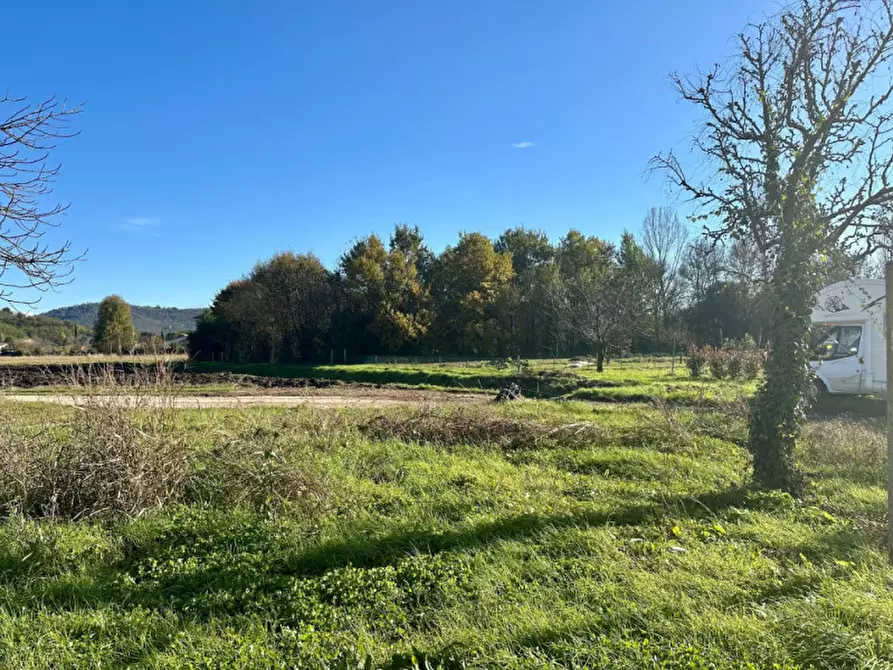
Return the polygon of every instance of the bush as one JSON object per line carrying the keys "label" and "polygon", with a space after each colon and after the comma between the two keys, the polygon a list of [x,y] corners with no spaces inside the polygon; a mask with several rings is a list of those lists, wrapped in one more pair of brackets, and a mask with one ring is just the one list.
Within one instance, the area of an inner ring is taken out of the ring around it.
{"label": "bush", "polygon": [[752,380],[756,378],[761,370],[763,361],[762,354],[760,351],[752,351],[742,357],[741,377],[746,380]]}
{"label": "bush", "polygon": [[184,486],[187,465],[185,441],[172,426],[170,413],[161,407],[142,408],[139,398],[86,396],[77,407],[73,420],[53,430],[45,430],[36,435],[20,434],[8,428],[0,441],[0,509],[4,514],[17,513],[30,517],[65,518],[107,518],[121,515],[138,516],[167,502],[180,499]]}
{"label": "bush", "polygon": [[728,351],[724,349],[715,349],[711,347],[706,347],[705,356],[712,375],[715,379],[722,380],[730,377],[729,368],[730,355]]}
{"label": "bush", "polygon": [[704,348],[700,348],[694,345],[689,345],[688,349],[688,353],[686,361],[687,366],[692,377],[700,377],[704,366],[707,362],[706,352]]}
{"label": "bush", "polygon": [[[705,363],[709,368],[714,379],[721,380],[729,379],[744,380],[752,380],[757,377],[762,367],[762,352],[758,349],[752,347],[753,341],[745,338],[726,348],[715,348],[708,346],[701,348],[689,348],[689,368],[692,372],[692,376],[699,377],[701,368]],[[692,360],[698,362],[698,373],[694,372]]]}

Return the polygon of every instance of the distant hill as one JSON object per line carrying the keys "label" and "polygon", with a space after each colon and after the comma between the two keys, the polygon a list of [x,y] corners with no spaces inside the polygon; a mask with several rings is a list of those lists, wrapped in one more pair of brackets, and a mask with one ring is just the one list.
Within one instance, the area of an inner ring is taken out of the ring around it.
{"label": "distant hill", "polygon": [[88,340],[93,324],[85,328],[60,319],[41,315],[30,315],[13,311],[7,307],[0,310],[0,341],[12,344],[14,348],[53,347],[73,346],[79,344],[83,344]]}
{"label": "distant hill", "polygon": [[[154,306],[132,306],[131,308],[135,330],[139,332],[163,333],[192,331],[195,327],[195,318],[204,310],[200,308],[192,308],[186,309]],[[60,308],[45,312],[43,316],[50,317],[92,328],[96,320],[99,303],[86,303]]]}

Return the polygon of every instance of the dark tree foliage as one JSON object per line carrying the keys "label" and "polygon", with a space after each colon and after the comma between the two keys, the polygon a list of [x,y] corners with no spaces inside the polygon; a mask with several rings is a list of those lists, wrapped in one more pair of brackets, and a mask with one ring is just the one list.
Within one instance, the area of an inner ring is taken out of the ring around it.
{"label": "dark tree foliage", "polygon": [[[189,351],[198,359],[237,362],[323,362],[390,354],[531,357],[592,355],[600,368],[612,357],[630,353],[684,351],[688,343],[718,345],[747,335],[763,342],[770,302],[760,259],[739,242],[726,246],[699,237],[678,251],[661,241],[662,231],[652,230],[651,253],[627,232],[616,244],[572,229],[554,246],[544,233],[520,228],[509,229],[493,241],[478,233],[464,234],[437,256],[428,250],[418,229],[400,224],[385,244],[375,234],[354,242],[331,272],[311,255],[279,254],[223,289],[197,321],[197,328],[189,337]],[[849,258],[827,259],[829,278],[852,272]],[[658,217],[675,225],[676,217],[666,210]],[[672,246],[678,243],[679,231],[671,232]]]}

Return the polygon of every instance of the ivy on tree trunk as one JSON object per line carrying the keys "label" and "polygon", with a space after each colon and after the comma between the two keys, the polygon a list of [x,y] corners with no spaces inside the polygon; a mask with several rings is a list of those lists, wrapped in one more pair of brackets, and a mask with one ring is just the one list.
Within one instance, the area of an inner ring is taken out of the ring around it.
{"label": "ivy on tree trunk", "polygon": [[753,457],[754,481],[761,487],[798,493],[802,489],[803,478],[796,465],[794,453],[805,416],[807,392],[810,382],[810,353],[808,345],[812,306],[815,288],[814,271],[807,254],[799,253],[795,257],[779,259],[779,268],[772,280],[772,309],[770,319],[771,342],[763,382],[753,400],[750,420],[749,447]]}

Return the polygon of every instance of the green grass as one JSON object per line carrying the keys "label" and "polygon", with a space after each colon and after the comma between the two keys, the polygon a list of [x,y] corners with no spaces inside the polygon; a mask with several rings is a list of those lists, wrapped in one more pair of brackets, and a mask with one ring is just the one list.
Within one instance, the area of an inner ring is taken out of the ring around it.
{"label": "green grass", "polygon": [[[527,401],[472,409],[370,412],[299,409],[177,410],[173,429],[189,443],[192,479],[179,500],[138,518],[98,522],[9,518],[0,525],[0,668],[187,667],[218,668],[362,667],[367,655],[373,667],[604,668],[889,668],[893,654],[893,575],[881,547],[885,502],[881,428],[876,420],[826,419],[813,427],[800,455],[812,481],[804,500],[749,490],[742,416],[704,406],[657,408],[633,404]],[[238,505],[215,495],[215,460],[234,444],[255,455],[259,496]],[[38,434],[49,427],[62,441],[78,410],[36,405],[0,406],[7,435]],[[299,496],[282,501],[270,463],[284,463],[300,472],[318,499],[310,506]]]}
{"label": "green grass", "polygon": [[725,404],[753,394],[755,383],[719,382],[708,377],[693,379],[682,364],[671,365],[670,359],[620,359],[613,361],[600,373],[591,365],[580,368],[570,367],[571,361],[564,359],[531,361],[520,373],[513,366],[499,368],[486,361],[463,364],[449,363],[405,364],[315,365],[192,363],[188,366],[195,371],[221,372],[267,376],[330,379],[344,381],[449,390],[477,391],[498,389],[511,381],[517,382],[526,396],[538,398],[568,397],[572,399],[617,402],[648,402],[660,400],[682,404]]}

